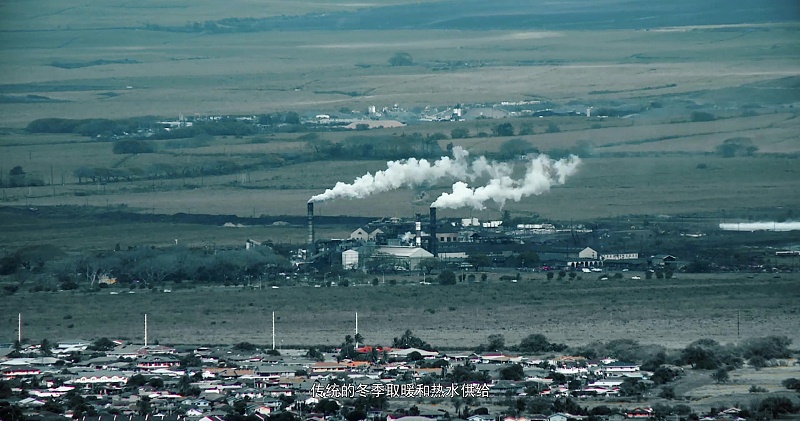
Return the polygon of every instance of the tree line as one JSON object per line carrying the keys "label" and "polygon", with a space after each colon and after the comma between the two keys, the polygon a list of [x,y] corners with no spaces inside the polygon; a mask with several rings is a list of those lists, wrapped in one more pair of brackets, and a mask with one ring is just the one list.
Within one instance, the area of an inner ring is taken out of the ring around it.
{"label": "tree line", "polygon": [[117,250],[77,256],[46,256],[41,253],[24,253],[20,251],[8,254],[0,259],[0,275],[18,275],[19,283],[6,285],[5,294],[13,294],[21,286],[26,284],[31,287],[31,291],[45,291],[104,288],[114,284],[124,287],[137,288],[153,288],[168,282],[221,283],[226,284],[248,282],[256,283],[260,282],[269,283],[277,280],[276,273],[290,269],[289,261],[271,247],[255,247],[248,250],[238,249],[232,250],[193,249],[178,245],[169,248],[136,247],[125,250]]}

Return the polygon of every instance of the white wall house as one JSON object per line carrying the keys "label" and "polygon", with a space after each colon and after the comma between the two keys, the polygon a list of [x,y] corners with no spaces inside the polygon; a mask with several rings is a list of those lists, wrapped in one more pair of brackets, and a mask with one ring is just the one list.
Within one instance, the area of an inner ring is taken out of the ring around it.
{"label": "white wall house", "polygon": [[582,259],[598,259],[598,252],[593,249],[589,247],[585,248],[579,252],[578,257]]}
{"label": "white wall house", "polygon": [[369,233],[365,230],[363,228],[359,228],[357,229],[351,233],[349,238],[352,239],[363,241],[368,241],[369,239]]}

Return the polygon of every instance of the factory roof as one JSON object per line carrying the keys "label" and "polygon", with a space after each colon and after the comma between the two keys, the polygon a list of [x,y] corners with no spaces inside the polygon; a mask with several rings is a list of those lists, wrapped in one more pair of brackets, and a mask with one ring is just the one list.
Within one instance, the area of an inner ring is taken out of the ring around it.
{"label": "factory roof", "polygon": [[409,258],[413,257],[418,258],[434,257],[431,253],[421,248],[415,247],[389,246],[381,247],[376,250],[377,253],[382,253],[392,255],[392,256]]}

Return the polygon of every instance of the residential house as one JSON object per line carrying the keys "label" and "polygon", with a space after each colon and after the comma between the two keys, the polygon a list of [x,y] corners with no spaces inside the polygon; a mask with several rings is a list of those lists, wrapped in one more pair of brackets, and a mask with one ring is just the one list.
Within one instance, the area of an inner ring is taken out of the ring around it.
{"label": "residential house", "polygon": [[620,375],[630,373],[634,373],[639,372],[640,368],[637,364],[633,363],[624,362],[617,361],[602,365],[602,371],[607,375]]}
{"label": "residential house", "polygon": [[62,341],[58,342],[57,347],[51,351],[56,354],[78,352],[86,351],[87,349],[92,343],[88,341],[82,340],[71,340],[67,341]]}
{"label": "residential house", "polygon": [[672,268],[676,265],[677,259],[675,256],[666,254],[662,254],[658,255],[650,256],[649,265],[653,267]]}
{"label": "residential house", "polygon": [[7,380],[24,377],[32,377],[37,376],[41,374],[41,370],[33,366],[25,365],[20,366],[4,367],[2,370],[2,379]]}
{"label": "residential house", "polygon": [[646,407],[637,407],[632,410],[626,412],[626,418],[647,419],[654,417],[654,412],[652,408]]}
{"label": "residential house", "polygon": [[137,368],[144,370],[166,369],[180,365],[180,361],[177,357],[166,355],[149,355],[139,359],[137,362]]}
{"label": "residential house", "polygon": [[140,345],[121,345],[112,350],[106,352],[106,356],[110,357],[130,359],[135,359],[146,354],[143,349],[144,347]]}
{"label": "residential house", "polygon": [[78,373],[68,382],[76,385],[91,386],[103,384],[109,384],[124,385],[128,382],[130,375],[126,372],[107,370],[97,370],[95,371]]}
{"label": "residential house", "polygon": [[399,417],[395,414],[390,414],[386,416],[386,421],[433,421],[436,419],[422,416],[399,416]]}
{"label": "residential house", "polygon": [[421,349],[415,348],[411,348],[401,349],[397,348],[393,349],[388,353],[390,358],[405,359],[411,354],[415,352],[419,353],[422,357],[435,357],[440,354],[436,351],[428,351]]}
{"label": "residential house", "polygon": [[339,373],[343,373],[348,372],[350,368],[347,364],[343,363],[329,362],[317,362],[309,367],[310,371],[310,374],[322,374]]}
{"label": "residential house", "polygon": [[26,408],[37,408],[43,406],[45,403],[45,401],[30,397],[18,401],[20,402],[16,403],[21,407]]}

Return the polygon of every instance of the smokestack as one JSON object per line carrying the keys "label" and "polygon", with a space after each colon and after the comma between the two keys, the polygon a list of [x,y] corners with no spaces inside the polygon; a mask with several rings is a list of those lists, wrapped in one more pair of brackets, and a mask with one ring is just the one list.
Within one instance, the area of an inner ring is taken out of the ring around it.
{"label": "smokestack", "polygon": [[415,246],[419,248],[422,244],[422,238],[421,240],[422,234],[422,230],[421,226],[422,226],[419,215],[418,214],[417,219],[417,220],[415,224],[416,235],[415,240]]}
{"label": "smokestack", "polygon": [[437,224],[436,207],[430,207],[430,237],[429,252],[433,254],[434,257],[438,257],[437,244],[438,246],[437,229]]}
{"label": "smokestack", "polygon": [[313,219],[314,221],[314,206],[313,202],[307,202],[308,227],[308,240],[307,238],[308,246],[308,255],[309,257],[315,253],[315,241]]}

